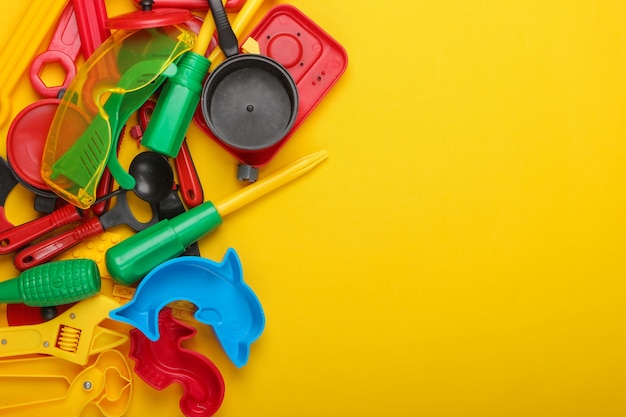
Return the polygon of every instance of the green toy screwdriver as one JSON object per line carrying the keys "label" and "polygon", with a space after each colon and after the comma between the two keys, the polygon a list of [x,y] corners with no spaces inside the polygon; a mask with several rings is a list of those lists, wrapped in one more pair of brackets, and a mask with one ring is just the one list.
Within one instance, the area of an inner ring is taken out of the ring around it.
{"label": "green toy screwdriver", "polygon": [[176,157],[200,99],[203,82],[211,63],[204,55],[208,47],[215,28],[214,20],[207,16],[202,25],[195,44],[192,50],[185,53],[177,64],[177,73],[168,79],[164,86],[156,105],[150,121],[142,138],[142,145],[156,152],[172,157]]}
{"label": "green toy screwdriver", "polygon": [[[204,80],[209,71],[210,67],[214,67],[221,61],[220,51],[217,47],[210,55],[209,60],[205,57],[216,26],[210,12],[208,12],[198,34],[196,42],[192,50],[185,53],[177,64],[177,74],[167,80],[160,94],[146,130],[143,135],[141,143],[149,149],[173,158],[178,154],[180,148],[200,100]],[[262,0],[247,0],[238,13],[232,28],[235,34],[242,32],[261,5]]]}
{"label": "green toy screwdriver", "polygon": [[101,287],[101,278],[99,270],[95,262],[90,259],[76,259],[51,262],[37,266],[22,272],[19,276],[0,283],[0,303],[23,303],[30,306],[45,307],[66,304],[82,300],[98,293]]}
{"label": "green toy screwdriver", "polygon": [[222,223],[222,217],[307,172],[327,158],[328,153],[323,150],[300,159],[262,180],[245,187],[223,202],[214,204],[209,201],[203,203],[171,219],[165,219],[139,232],[106,251],[106,265],[110,274],[115,281],[124,285],[132,285],[161,263],[182,254],[187,246],[206,235]]}

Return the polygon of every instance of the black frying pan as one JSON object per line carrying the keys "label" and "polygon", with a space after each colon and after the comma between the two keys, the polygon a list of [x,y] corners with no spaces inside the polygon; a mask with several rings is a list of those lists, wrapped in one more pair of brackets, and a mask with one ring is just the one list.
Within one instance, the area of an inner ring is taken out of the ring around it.
{"label": "black frying pan", "polygon": [[209,128],[216,138],[231,147],[242,150],[253,151],[266,148],[275,144],[286,136],[295,122],[298,109],[298,92],[295,82],[289,73],[280,63],[266,56],[255,54],[240,54],[237,39],[231,27],[221,0],[208,0],[211,11],[216,24],[219,46],[227,58],[210,75],[204,84],[201,99],[202,114]]}

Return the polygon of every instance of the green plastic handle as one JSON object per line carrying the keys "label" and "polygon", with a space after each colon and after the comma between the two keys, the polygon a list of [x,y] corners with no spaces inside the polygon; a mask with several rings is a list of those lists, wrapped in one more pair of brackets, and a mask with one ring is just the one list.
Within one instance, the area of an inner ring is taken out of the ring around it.
{"label": "green plastic handle", "polygon": [[205,57],[194,52],[186,52],[177,64],[177,71],[175,75],[167,80],[159,97],[150,121],[142,138],[141,144],[154,151],[173,158],[177,156],[199,102],[203,85],[203,81],[212,63]]}
{"label": "green plastic handle", "polygon": [[54,306],[76,302],[94,295],[100,291],[101,285],[101,276],[96,263],[90,259],[76,259],[51,262],[37,266],[23,272],[19,276],[0,283],[0,302],[7,303],[23,303],[30,306]]}
{"label": "green plastic handle", "polygon": [[210,232],[222,223],[222,218],[213,204],[208,201],[170,219],[165,219],[135,234],[106,251],[106,266],[114,281],[123,285],[132,285],[142,278],[158,265],[183,253],[188,246]]}

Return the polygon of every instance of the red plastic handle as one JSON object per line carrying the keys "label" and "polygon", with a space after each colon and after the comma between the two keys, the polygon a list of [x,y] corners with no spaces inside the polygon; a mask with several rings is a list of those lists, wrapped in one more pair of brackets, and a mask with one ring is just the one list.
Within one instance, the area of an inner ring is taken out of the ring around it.
{"label": "red plastic handle", "polygon": [[[153,8],[181,8],[196,11],[206,11],[209,9],[207,0],[160,0],[153,3]],[[225,5],[226,11],[229,12],[238,12],[241,8],[245,0],[228,0]],[[135,6],[140,7],[141,0],[135,0]]]}
{"label": "red plastic handle", "polygon": [[204,202],[204,198],[202,186],[188,147],[186,140],[184,140],[178,154],[174,160],[182,196],[182,198],[189,208],[197,206]]}
{"label": "red plastic handle", "polygon": [[15,251],[27,245],[32,241],[61,226],[76,222],[82,218],[80,213],[75,206],[69,204],[47,215],[17,226],[8,229],[0,233],[0,254],[7,254]]}
{"label": "red plastic handle", "polygon": [[73,0],[73,4],[76,15],[82,46],[83,55],[87,60],[93,53],[110,35],[110,31],[106,28],[107,14],[104,0]]}
{"label": "red plastic handle", "polygon": [[89,237],[97,235],[104,232],[102,225],[97,217],[91,217],[75,228],[61,234],[27,247],[16,254],[14,258],[14,265],[18,270],[23,271],[29,268],[42,264],[51,260],[65,251],[76,245],[83,240]]}
{"label": "red plastic handle", "polygon": [[15,226],[6,218],[4,207],[4,206],[0,206],[0,231],[5,231]]}
{"label": "red plastic handle", "polygon": [[[56,29],[48,46],[47,50],[38,55],[32,62],[29,71],[29,77],[35,91],[46,98],[56,98],[61,88],[67,88],[70,82],[76,76],[76,70],[75,61],[81,48],[81,39],[79,38],[77,21],[74,9],[71,4],[68,4],[62,13],[58,21]],[[65,73],[64,79],[61,85],[57,86],[48,86],[41,78],[41,74],[45,66],[54,63],[58,63],[63,69]]]}
{"label": "red plastic handle", "polygon": [[[204,202],[204,198],[203,189],[188,146],[186,139],[183,141],[179,152],[174,160],[183,201],[190,208],[195,207]],[[140,107],[138,117],[140,129],[144,132],[149,122],[150,117],[154,110],[156,103],[149,100]]]}

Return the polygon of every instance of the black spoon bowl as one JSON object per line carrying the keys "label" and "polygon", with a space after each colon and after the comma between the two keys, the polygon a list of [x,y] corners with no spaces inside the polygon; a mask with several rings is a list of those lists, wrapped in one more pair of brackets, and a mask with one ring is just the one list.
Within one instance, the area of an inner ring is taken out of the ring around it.
{"label": "black spoon bowl", "polygon": [[167,159],[162,155],[158,153],[150,151],[146,151],[135,156],[130,165],[129,170],[130,175],[135,178],[136,184],[133,191],[141,200],[151,203],[158,203],[166,198],[169,194],[173,187],[174,181],[173,171]]}

